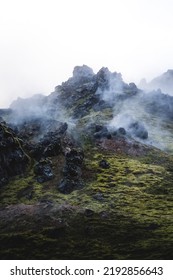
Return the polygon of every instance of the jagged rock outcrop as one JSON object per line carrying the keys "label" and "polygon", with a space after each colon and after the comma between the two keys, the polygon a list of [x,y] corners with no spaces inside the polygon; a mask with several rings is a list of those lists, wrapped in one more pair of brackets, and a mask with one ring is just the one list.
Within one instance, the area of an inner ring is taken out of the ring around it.
{"label": "jagged rock outcrop", "polygon": [[124,82],[120,73],[115,72],[111,73],[108,68],[103,67],[99,70],[97,74],[94,74],[91,68],[90,68],[85,65],[75,67],[73,73],[73,77],[72,77],[61,85],[56,87],[54,92],[48,97],[49,110],[54,114],[56,114],[57,105],[60,110],[68,110],[70,116],[76,119],[81,118],[89,114],[92,110],[96,112],[109,108],[113,108],[115,104],[114,103],[117,98],[124,99],[128,98],[133,95],[137,94],[139,91],[134,83],[129,84],[129,85]]}
{"label": "jagged rock outcrop", "polygon": [[65,153],[65,165],[63,169],[63,178],[58,186],[59,191],[66,194],[70,193],[74,190],[76,189],[80,189],[82,186],[81,174],[82,174],[81,170],[84,157],[84,153],[82,151],[75,149],[67,149]]}
{"label": "jagged rock outcrop", "polygon": [[62,123],[58,121],[52,119],[42,118],[33,118],[29,120],[19,124],[15,126],[18,136],[22,139],[23,139],[25,147],[28,152],[34,159],[39,160],[43,157],[45,158],[46,157],[59,155],[62,151],[62,138],[63,136],[66,132],[68,127],[67,123]]}
{"label": "jagged rock outcrop", "polygon": [[73,74],[73,78],[77,80],[75,81],[79,81],[81,84],[81,82],[84,83],[91,80],[93,78],[94,74],[93,70],[91,70],[93,69],[89,67],[86,65],[81,66],[83,67],[79,66],[74,67]]}
{"label": "jagged rock outcrop", "polygon": [[27,166],[29,162],[29,157],[24,151],[20,142],[20,139],[15,135],[14,131],[7,126],[4,122],[1,122],[0,125],[0,186],[2,186],[8,183],[9,179],[14,176],[17,175],[21,174],[25,171]]}
{"label": "jagged rock outcrop", "polygon": [[16,175],[21,175],[25,171],[28,164],[31,159],[37,161],[35,165],[34,170],[38,182],[42,183],[46,181],[51,180],[53,176],[52,168],[50,162],[50,161],[46,158],[61,155],[63,150],[62,140],[68,127],[67,123],[63,123],[53,120],[45,118],[33,118],[27,121],[26,120],[17,124],[10,124],[10,128],[1,117],[0,130],[0,187],[8,182],[10,178]]}

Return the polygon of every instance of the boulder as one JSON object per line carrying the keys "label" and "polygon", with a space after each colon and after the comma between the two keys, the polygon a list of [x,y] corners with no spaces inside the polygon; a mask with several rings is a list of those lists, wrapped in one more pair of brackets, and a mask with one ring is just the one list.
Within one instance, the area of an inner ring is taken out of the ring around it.
{"label": "boulder", "polygon": [[121,127],[118,128],[118,129],[112,132],[112,135],[116,137],[116,138],[119,137],[117,138],[121,137],[124,137],[126,135],[126,131],[125,128]]}
{"label": "boulder", "polygon": [[43,159],[41,160],[35,164],[34,168],[34,172],[36,176],[38,182],[41,183],[48,181],[52,179],[53,179],[54,176],[52,170],[52,165],[50,160],[46,159]]}
{"label": "boulder", "polygon": [[129,129],[130,133],[136,137],[140,138],[141,139],[147,139],[148,137],[148,132],[143,124],[137,121],[136,122],[132,122],[129,126]]}
{"label": "boulder", "polygon": [[94,133],[94,137],[95,139],[99,139],[104,138],[111,139],[111,135],[107,128],[108,127],[102,126],[96,126],[96,132]]}
{"label": "boulder", "polygon": [[110,165],[106,160],[102,159],[99,163],[99,166],[102,168],[107,169],[111,166]]}

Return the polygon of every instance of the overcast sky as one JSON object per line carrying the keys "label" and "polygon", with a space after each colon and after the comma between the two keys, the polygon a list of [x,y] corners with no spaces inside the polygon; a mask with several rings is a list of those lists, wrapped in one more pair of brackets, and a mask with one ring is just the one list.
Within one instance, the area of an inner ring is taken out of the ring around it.
{"label": "overcast sky", "polygon": [[133,81],[138,83],[141,78],[145,77],[149,80],[156,76],[161,74],[168,69],[173,69],[173,0],[0,0],[0,107],[6,107],[18,96],[23,97],[32,95],[36,93],[48,94],[53,91],[55,86],[60,84],[71,76],[74,66],[86,64],[91,67],[96,72],[103,66],[107,67],[112,71],[121,72],[125,81],[129,82]]}

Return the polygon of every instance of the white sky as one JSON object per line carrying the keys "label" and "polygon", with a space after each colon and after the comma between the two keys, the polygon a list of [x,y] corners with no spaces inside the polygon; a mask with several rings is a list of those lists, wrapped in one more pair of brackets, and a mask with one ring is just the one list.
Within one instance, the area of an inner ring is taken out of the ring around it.
{"label": "white sky", "polygon": [[39,93],[49,94],[53,90],[56,85],[60,84],[71,76],[74,66],[86,64],[91,67],[96,72],[103,66],[107,67],[112,71],[121,72],[125,81],[129,82],[133,81],[138,83],[141,78],[145,77],[149,79],[161,74],[168,69],[173,69],[173,0],[0,0],[0,108],[7,106],[18,96],[24,97]]}

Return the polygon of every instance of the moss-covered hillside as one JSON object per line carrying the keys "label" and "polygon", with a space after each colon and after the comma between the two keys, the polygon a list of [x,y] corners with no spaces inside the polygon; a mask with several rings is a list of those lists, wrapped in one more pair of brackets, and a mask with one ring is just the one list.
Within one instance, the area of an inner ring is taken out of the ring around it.
{"label": "moss-covered hillside", "polygon": [[[1,133],[0,144],[7,145],[0,150],[1,160],[0,164],[1,170],[6,166],[12,168],[21,163],[21,157],[15,157],[15,149],[21,149],[23,155],[28,160],[21,172],[13,173],[4,173],[9,179],[0,186],[0,241],[1,245],[0,254],[0,259],[172,259],[173,227],[173,156],[148,144],[148,137],[150,133],[138,119],[129,124],[129,128],[108,126],[112,119],[116,118],[116,110],[124,101],[141,93],[134,85],[126,85],[118,75],[116,77],[121,84],[121,96],[117,99],[112,99],[112,103],[101,99],[97,89],[108,91],[109,87],[105,80],[110,73],[104,69],[96,75],[84,67],[75,70],[74,77],[56,89],[54,93],[42,100],[42,106],[52,113],[52,118],[33,116],[17,122],[19,113],[10,112],[13,116],[13,123],[10,116],[1,121],[1,127],[6,128],[6,134]],[[11,147],[8,141],[8,131],[16,144]],[[61,104],[57,113],[57,104]],[[112,89],[120,91],[120,87]],[[115,81],[115,74],[111,78]],[[87,77],[83,72],[87,71]],[[14,159],[10,161],[12,154]]]}

